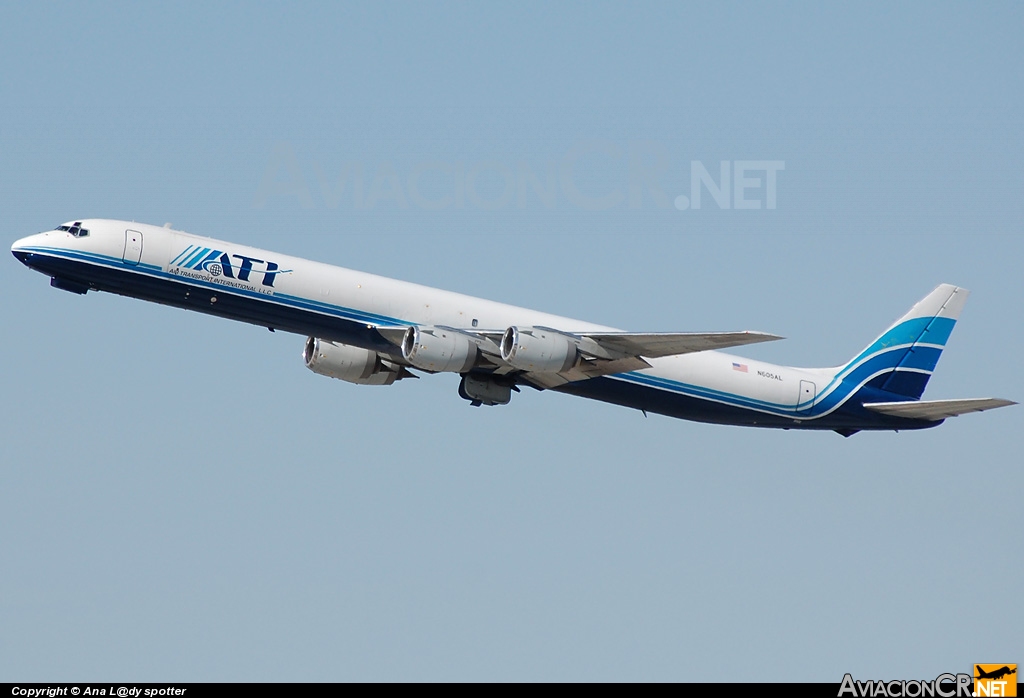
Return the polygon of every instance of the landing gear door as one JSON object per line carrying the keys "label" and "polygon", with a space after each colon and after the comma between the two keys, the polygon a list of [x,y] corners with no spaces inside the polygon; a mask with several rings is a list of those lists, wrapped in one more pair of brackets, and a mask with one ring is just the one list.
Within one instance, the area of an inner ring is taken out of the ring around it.
{"label": "landing gear door", "polygon": [[132,265],[140,264],[143,245],[143,237],[141,232],[128,229],[125,233],[125,243],[123,255],[123,262]]}
{"label": "landing gear door", "polygon": [[813,406],[816,396],[816,387],[814,382],[804,380],[800,380],[799,393],[797,401],[797,413],[804,413],[809,412]]}

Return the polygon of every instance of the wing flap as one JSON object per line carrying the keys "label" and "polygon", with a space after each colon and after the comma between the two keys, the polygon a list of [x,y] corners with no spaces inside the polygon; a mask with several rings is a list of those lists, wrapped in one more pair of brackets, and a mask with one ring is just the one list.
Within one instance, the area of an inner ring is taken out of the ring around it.
{"label": "wing flap", "polygon": [[878,403],[864,403],[864,407],[870,410],[884,414],[901,417],[937,421],[962,414],[973,412],[979,412],[1017,404],[1010,400],[991,398],[974,398],[972,399],[962,399],[923,401],[888,402]]}

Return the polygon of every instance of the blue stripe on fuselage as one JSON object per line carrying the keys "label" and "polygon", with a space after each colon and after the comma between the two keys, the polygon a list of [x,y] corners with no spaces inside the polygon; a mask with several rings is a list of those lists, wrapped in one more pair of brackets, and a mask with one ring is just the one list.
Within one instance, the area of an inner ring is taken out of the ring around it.
{"label": "blue stripe on fuselage", "polygon": [[[807,409],[811,401],[787,404],[762,400],[640,372],[633,372],[617,375],[612,378],[632,382],[695,397],[711,400],[770,414],[798,419],[815,419],[832,412],[856,394],[858,390],[874,376],[894,369],[907,351],[905,347],[881,351],[871,358],[863,360],[838,383],[831,383],[815,397],[811,410]],[[923,365],[930,364],[933,368],[941,350],[930,347],[917,347],[914,351]]]}
{"label": "blue stripe on fuselage", "polygon": [[271,295],[252,290],[190,278],[182,277],[173,273],[164,271],[162,267],[150,264],[140,264],[128,270],[122,259],[99,254],[60,248],[23,248],[26,253],[63,257],[93,263],[133,273],[137,270],[144,271],[149,275],[171,279],[193,286],[256,298],[262,301],[295,306],[303,309],[329,314],[351,320],[383,326],[405,326],[417,324],[391,317],[313,300],[302,297],[276,292]]}

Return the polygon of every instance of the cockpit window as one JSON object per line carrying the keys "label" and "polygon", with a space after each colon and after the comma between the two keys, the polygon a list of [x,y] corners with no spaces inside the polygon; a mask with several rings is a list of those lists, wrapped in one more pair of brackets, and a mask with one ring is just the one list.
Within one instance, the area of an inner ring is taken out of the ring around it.
{"label": "cockpit window", "polygon": [[89,231],[81,227],[81,222],[76,222],[72,225],[62,225],[57,227],[56,230],[68,232],[75,237],[85,237],[89,235]]}

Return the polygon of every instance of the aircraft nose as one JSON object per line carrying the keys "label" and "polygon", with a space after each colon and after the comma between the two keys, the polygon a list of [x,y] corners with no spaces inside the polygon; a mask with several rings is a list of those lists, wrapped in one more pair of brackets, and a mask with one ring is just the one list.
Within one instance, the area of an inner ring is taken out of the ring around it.
{"label": "aircraft nose", "polygon": [[42,238],[47,234],[41,233],[22,238],[13,243],[11,248],[12,254],[21,262],[27,264],[29,259],[32,255],[31,248],[39,247],[43,241]]}

